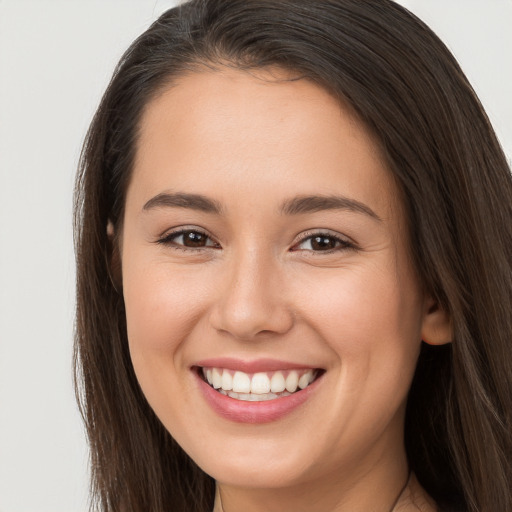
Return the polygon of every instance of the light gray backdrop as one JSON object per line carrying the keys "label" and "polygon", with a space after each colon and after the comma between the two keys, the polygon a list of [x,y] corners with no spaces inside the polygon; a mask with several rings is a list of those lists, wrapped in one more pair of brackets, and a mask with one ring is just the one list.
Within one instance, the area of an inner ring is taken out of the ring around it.
{"label": "light gray backdrop", "polygon": [[[71,202],[74,172],[84,134],[115,64],[128,44],[175,0],[0,0],[0,512],[85,512],[87,508],[87,448],[71,385],[71,357],[74,298],[74,269],[71,226]],[[510,159],[512,142],[512,0],[401,0],[404,4],[430,24],[455,53],[486,107]]]}

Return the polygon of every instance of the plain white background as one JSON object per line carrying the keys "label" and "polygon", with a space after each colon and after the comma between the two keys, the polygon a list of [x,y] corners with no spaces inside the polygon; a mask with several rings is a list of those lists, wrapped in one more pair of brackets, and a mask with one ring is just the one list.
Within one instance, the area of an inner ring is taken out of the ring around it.
{"label": "plain white background", "polygon": [[[71,376],[72,333],[74,304],[74,264],[71,224],[73,179],[84,134],[115,64],[131,41],[163,11],[178,2],[170,0],[0,0],[0,512],[85,512],[87,508],[87,447],[73,392]],[[430,25],[454,52],[482,100],[510,159],[512,152],[512,0],[401,0],[404,4]]]}

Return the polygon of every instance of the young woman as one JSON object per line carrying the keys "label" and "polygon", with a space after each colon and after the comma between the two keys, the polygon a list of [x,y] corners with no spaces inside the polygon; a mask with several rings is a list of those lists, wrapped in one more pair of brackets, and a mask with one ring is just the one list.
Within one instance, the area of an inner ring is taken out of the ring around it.
{"label": "young woman", "polygon": [[90,128],[77,181],[76,208],[78,287],[76,362],[78,387],[91,446],[93,504],[105,511],[415,511],[512,511],[512,360],[510,356],[512,325],[512,181],[507,162],[478,100],[451,54],[430,30],[406,10],[387,0],[193,0],[165,13],[129,49],[118,66]]}

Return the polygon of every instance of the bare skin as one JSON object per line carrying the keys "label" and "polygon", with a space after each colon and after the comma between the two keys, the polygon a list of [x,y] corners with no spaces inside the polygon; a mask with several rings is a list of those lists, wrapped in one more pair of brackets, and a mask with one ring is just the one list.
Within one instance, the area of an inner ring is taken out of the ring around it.
{"label": "bare skin", "polygon": [[[450,340],[449,320],[423,291],[410,260],[404,215],[394,183],[371,136],[353,115],[322,89],[307,80],[286,81],[287,75],[278,70],[249,73],[228,69],[187,74],[151,102],[143,115],[134,172],[128,189],[121,249],[123,287],[130,351],[137,378],[151,406],[174,438],[201,468],[215,478],[224,512],[390,512],[409,476],[403,438],[405,404],[422,340],[439,344]],[[227,357],[249,362],[261,359],[291,361],[299,367],[321,369],[321,376],[306,401],[285,415],[260,423],[235,422],[218,414],[205,399],[197,369],[200,360]],[[436,508],[413,478],[395,506],[396,512],[431,512]],[[223,511],[217,499],[214,512]]]}
{"label": "bare skin", "polygon": [[[378,511],[401,512],[439,512],[434,501],[423,488],[419,483],[414,474],[411,474],[408,478],[405,487],[401,489],[398,500],[395,499],[392,505],[387,507],[384,503],[378,509],[367,509],[361,508],[351,510],[365,512]],[[219,487],[217,487],[214,507],[213,512],[229,512],[229,509],[222,506],[225,500],[222,500]],[[303,510],[301,503],[293,504],[289,503],[290,510]],[[253,504],[249,501],[247,510],[253,510]]]}

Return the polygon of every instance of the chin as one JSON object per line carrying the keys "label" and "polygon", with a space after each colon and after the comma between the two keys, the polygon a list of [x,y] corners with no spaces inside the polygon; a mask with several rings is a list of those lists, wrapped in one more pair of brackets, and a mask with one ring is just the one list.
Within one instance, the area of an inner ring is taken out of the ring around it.
{"label": "chin", "polygon": [[289,464],[285,461],[255,461],[249,458],[244,460],[224,460],[219,464],[213,464],[207,463],[201,467],[205,472],[214,478],[218,482],[231,486],[245,488],[271,489],[292,487],[304,481],[307,477],[303,468],[295,464]]}

